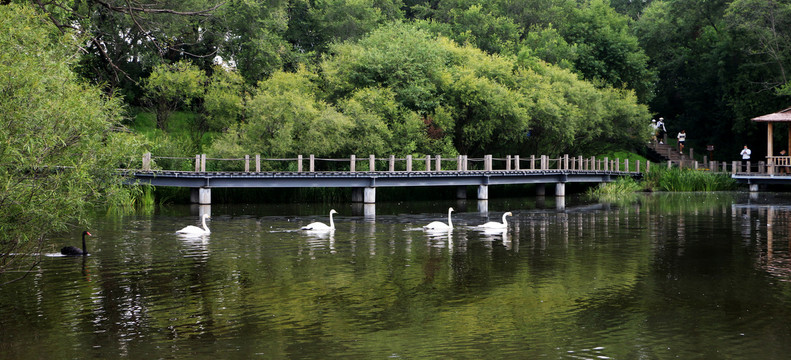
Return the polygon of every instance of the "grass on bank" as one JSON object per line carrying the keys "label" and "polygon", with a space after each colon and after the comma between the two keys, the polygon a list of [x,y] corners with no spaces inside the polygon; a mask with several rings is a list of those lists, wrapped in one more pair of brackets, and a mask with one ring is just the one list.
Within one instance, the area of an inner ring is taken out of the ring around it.
{"label": "grass on bank", "polygon": [[728,191],[737,189],[737,182],[729,174],[691,169],[653,167],[645,175],[641,182],[630,178],[620,178],[613,182],[601,184],[597,187],[589,189],[588,195],[603,198],[643,191],[692,192]]}

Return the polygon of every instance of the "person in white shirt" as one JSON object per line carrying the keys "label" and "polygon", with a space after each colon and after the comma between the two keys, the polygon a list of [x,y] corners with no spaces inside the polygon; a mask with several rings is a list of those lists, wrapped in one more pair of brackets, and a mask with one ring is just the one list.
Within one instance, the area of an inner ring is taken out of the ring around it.
{"label": "person in white shirt", "polygon": [[683,154],[684,144],[685,146],[686,135],[685,130],[681,130],[681,132],[679,132],[677,136],[679,149],[681,154]]}
{"label": "person in white shirt", "polygon": [[660,144],[664,144],[663,143],[664,134],[667,132],[664,124],[664,120],[663,117],[660,117],[658,122],[656,124],[657,131],[656,131],[658,139]]}
{"label": "person in white shirt", "polygon": [[751,152],[747,145],[744,145],[744,147],[740,154],[742,158],[742,168],[744,168],[750,160]]}

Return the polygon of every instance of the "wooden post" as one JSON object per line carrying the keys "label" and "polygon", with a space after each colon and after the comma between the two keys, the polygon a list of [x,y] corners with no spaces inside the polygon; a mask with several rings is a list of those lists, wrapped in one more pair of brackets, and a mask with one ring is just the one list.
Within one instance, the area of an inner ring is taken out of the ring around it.
{"label": "wooden post", "polygon": [[520,157],[519,155],[515,155],[514,158],[514,170],[520,171]]}
{"label": "wooden post", "polygon": [[644,171],[649,172],[650,170],[650,161],[648,160],[646,160],[646,170]]}
{"label": "wooden post", "polygon": [[767,156],[771,156],[774,154],[773,149],[773,123],[771,122],[767,122]]}
{"label": "wooden post", "polygon": [[564,158],[563,160],[564,164],[563,166],[564,170],[569,170],[569,156],[568,154],[564,154]]}
{"label": "wooden post", "polygon": [[369,170],[370,172],[374,172],[375,170],[375,155],[371,154],[369,156]]}
{"label": "wooden post", "polygon": [[298,155],[297,160],[297,172],[302,172],[303,168],[303,157],[302,155]]}
{"label": "wooden post", "polygon": [[430,170],[431,172],[431,157],[430,155],[426,155],[425,160],[425,171],[429,172]]}
{"label": "wooden post", "polygon": [[540,169],[542,170],[546,170],[547,164],[548,164],[547,157],[546,155],[541,155],[540,162]]}
{"label": "wooden post", "polygon": [[608,157],[604,157],[604,171],[608,171],[610,170],[609,163],[609,159]]}
{"label": "wooden post", "polygon": [[737,172],[737,166],[740,166],[738,161],[733,161],[732,164],[731,172],[732,174],[736,174]]}
{"label": "wooden post", "polygon": [[150,165],[151,159],[151,153],[149,152],[147,152],[143,154],[142,163],[142,170],[146,171],[150,171],[151,167]]}
{"label": "wooden post", "polygon": [[250,159],[249,155],[245,155],[245,161],[244,168],[244,172],[249,172]]}
{"label": "wooden post", "polygon": [[390,172],[394,172],[395,171],[394,166],[395,168],[395,157],[394,155],[390,155],[389,160],[389,170]]}
{"label": "wooden post", "polygon": [[591,157],[590,170],[596,171],[597,170],[598,170],[596,157],[594,156]]}
{"label": "wooden post", "polygon": [[206,170],[206,154],[201,154],[201,172],[205,172]]}
{"label": "wooden post", "polygon": [[442,170],[441,165],[441,155],[436,155],[435,158],[435,168],[438,172]]}
{"label": "wooden post", "polygon": [[406,170],[407,172],[411,172],[412,170],[412,155],[407,155],[406,158]]}
{"label": "wooden post", "polygon": [[356,170],[356,155],[352,154],[350,157],[350,172],[355,172]]}
{"label": "wooden post", "polygon": [[506,158],[506,171],[510,171],[511,169],[511,155],[507,155]]}
{"label": "wooden post", "polygon": [[462,171],[463,169],[463,165],[462,163],[463,157],[462,155],[458,155],[457,160],[457,171]]}
{"label": "wooden post", "polygon": [[315,157],[312,153],[309,157],[309,171],[311,172],[315,172]]}
{"label": "wooden post", "polygon": [[530,170],[535,170],[535,155],[531,155],[530,162]]}
{"label": "wooden post", "polygon": [[255,160],[256,172],[260,172],[261,170],[261,161],[260,154],[256,154],[255,156]]}
{"label": "wooden post", "polygon": [[625,172],[629,172],[629,159],[627,158],[628,159],[624,159],[624,170]]}
{"label": "wooden post", "polygon": [[195,155],[195,172],[199,172],[200,170],[200,155]]}

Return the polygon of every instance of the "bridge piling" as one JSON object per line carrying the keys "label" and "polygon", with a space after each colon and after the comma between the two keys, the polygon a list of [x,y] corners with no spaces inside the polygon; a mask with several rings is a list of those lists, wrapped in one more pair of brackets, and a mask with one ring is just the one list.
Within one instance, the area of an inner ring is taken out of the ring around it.
{"label": "bridge piling", "polygon": [[478,186],[477,199],[480,200],[487,200],[489,199],[488,190],[488,185],[480,185]]}
{"label": "bridge piling", "polygon": [[190,188],[190,199],[191,203],[195,204],[206,205],[211,205],[211,189],[202,187],[200,188]]}

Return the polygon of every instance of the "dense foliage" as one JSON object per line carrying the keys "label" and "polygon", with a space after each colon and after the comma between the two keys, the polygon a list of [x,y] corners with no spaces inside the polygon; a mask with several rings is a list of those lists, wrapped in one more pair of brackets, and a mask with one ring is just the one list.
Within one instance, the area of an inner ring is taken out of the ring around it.
{"label": "dense foliage", "polygon": [[[39,256],[24,256],[30,252],[40,254],[43,236],[51,231],[63,231],[85,219],[85,211],[92,204],[130,204],[129,187],[122,187],[115,168],[129,164],[125,159],[139,146],[130,134],[118,131],[122,106],[118,99],[105,96],[100,89],[85,83],[70,70],[70,66],[79,59],[75,39],[61,34],[42,22],[42,18],[29,9],[11,5],[0,7],[0,46],[7,51],[0,52],[0,230],[0,274],[18,267],[26,269],[37,262]],[[0,284],[9,279],[2,276]]]}

